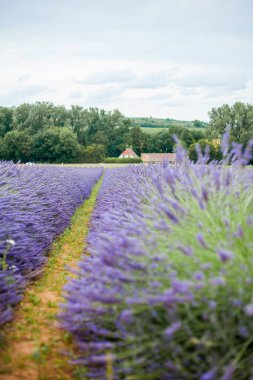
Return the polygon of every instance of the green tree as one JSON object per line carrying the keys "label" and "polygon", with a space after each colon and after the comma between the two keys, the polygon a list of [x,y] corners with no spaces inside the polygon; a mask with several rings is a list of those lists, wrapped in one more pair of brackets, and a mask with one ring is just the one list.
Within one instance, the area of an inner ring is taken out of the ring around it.
{"label": "green tree", "polygon": [[131,140],[131,144],[130,144],[137,155],[140,156],[141,152],[142,152],[143,140],[143,133],[140,127],[139,126],[135,126],[130,129]]}
{"label": "green tree", "polygon": [[53,125],[57,127],[62,127],[69,126],[70,124],[70,112],[64,107],[66,106],[55,106],[50,103],[45,103],[49,105],[47,111],[48,111],[50,120],[52,124]]}
{"label": "green tree", "polygon": [[197,130],[191,129],[191,133],[195,142],[200,141],[198,140],[204,139],[205,135],[205,131],[206,130],[202,129]]}
{"label": "green tree", "polygon": [[209,151],[210,161],[216,160],[220,160],[221,159],[220,146],[210,141],[204,139],[200,140],[199,139],[198,143],[192,143],[188,150],[188,155],[191,161],[196,162],[198,159],[197,148],[197,144],[198,144],[203,155],[205,153],[207,146],[209,149],[208,148]]}
{"label": "green tree", "polygon": [[29,131],[30,134],[33,135],[45,128],[53,126],[62,127],[70,125],[70,118],[69,111],[63,106],[54,106],[54,104],[50,102],[37,102],[34,104],[23,104],[16,108],[14,112],[15,125],[16,129]]}
{"label": "green tree", "polygon": [[20,130],[24,130],[28,127],[27,122],[32,105],[27,103],[24,103],[19,106],[15,108],[14,113],[14,122],[15,128]]}
{"label": "green tree", "polygon": [[152,153],[152,138],[151,134],[146,132],[142,132],[142,153]]}
{"label": "green tree", "polygon": [[38,102],[33,105],[32,106],[29,112],[29,114],[25,124],[26,128],[27,129],[28,129],[30,134],[34,135],[35,134],[46,127],[53,126],[53,109],[54,107],[52,103],[46,102]]}
{"label": "green tree", "polygon": [[107,112],[102,109],[100,110],[96,108],[91,108],[84,111],[83,117],[85,122],[86,134],[86,140],[88,145],[94,142],[94,135],[95,137],[99,130],[105,132],[107,136],[109,141],[112,141],[112,137],[117,137],[119,133],[124,133],[125,129],[128,129],[130,125],[130,121],[128,121],[117,109],[111,112]]}
{"label": "green tree", "polygon": [[179,135],[178,137],[182,142],[184,146],[188,149],[193,142],[195,141],[194,137],[192,133],[189,129],[185,128],[182,128],[182,130]]}
{"label": "green tree", "polygon": [[8,132],[12,130],[13,126],[13,108],[4,107],[0,107],[0,137],[2,137]]}
{"label": "green tree", "polygon": [[102,163],[105,157],[105,149],[103,145],[99,144],[92,144],[84,148],[83,146],[82,148],[79,155],[79,162],[94,163]]}
{"label": "green tree", "polygon": [[152,152],[157,153],[169,153],[173,152],[173,148],[175,144],[175,142],[172,134],[169,128],[167,129],[152,135],[151,140],[151,148]]}
{"label": "green tree", "polygon": [[45,162],[61,162],[65,163],[72,162],[76,161],[80,150],[80,147],[77,140],[77,137],[72,131],[65,127],[61,128],[57,127],[50,127],[36,134],[34,138],[34,143],[33,156],[36,161]]}
{"label": "green tree", "polygon": [[121,153],[126,147],[127,146],[132,145],[132,138],[131,134],[130,129],[127,123],[123,123],[123,124],[118,126],[115,128],[111,129],[107,132],[108,134],[109,142],[108,142],[106,154],[110,157],[118,157]]}
{"label": "green tree", "polygon": [[201,121],[196,119],[196,121],[195,119],[192,123],[194,128],[205,128],[205,124],[207,124]]}
{"label": "green tree", "polygon": [[11,131],[6,133],[4,137],[2,138],[0,146],[0,158],[6,160],[12,160],[15,162],[19,161],[25,162],[30,161],[32,152],[33,142],[32,138],[23,131],[18,131],[14,130],[16,131]]}
{"label": "green tree", "polygon": [[77,135],[78,140],[79,144],[84,145],[86,144],[86,132],[87,124],[86,117],[86,113],[82,107],[78,106],[71,106],[71,108],[69,112],[69,116],[70,126],[75,134]]}
{"label": "green tree", "polygon": [[253,137],[253,105],[240,102],[236,102],[234,105],[230,106],[225,104],[220,107],[212,109],[209,113],[210,120],[209,127],[207,133],[208,137],[219,138],[222,136],[225,131],[227,126],[230,126],[231,130],[231,140],[234,141],[245,144],[247,143],[248,139]]}

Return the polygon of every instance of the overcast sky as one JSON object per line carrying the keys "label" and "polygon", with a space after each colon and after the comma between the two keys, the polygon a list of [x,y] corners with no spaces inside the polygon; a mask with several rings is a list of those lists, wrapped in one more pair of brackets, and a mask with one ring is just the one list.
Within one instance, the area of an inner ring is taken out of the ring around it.
{"label": "overcast sky", "polygon": [[47,101],[65,105],[78,104],[85,107],[95,106],[109,110],[118,108],[127,116],[142,116],[165,117],[190,120],[197,119],[208,120],[208,111],[212,108],[226,103],[231,104],[236,101],[253,102],[253,0],[248,0],[0,0],[0,105],[17,105],[24,102]]}

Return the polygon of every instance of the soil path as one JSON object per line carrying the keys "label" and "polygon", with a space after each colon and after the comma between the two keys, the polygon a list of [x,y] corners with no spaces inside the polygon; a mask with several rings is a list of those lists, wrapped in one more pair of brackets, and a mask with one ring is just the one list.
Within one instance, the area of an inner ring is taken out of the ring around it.
{"label": "soil path", "polygon": [[72,218],[70,227],[55,241],[49,253],[49,258],[44,271],[42,277],[28,287],[23,300],[17,309],[14,320],[3,328],[3,342],[0,348],[0,380],[67,380],[77,378],[82,378],[81,368],[74,369],[68,362],[69,358],[63,353],[68,352],[74,353],[75,348],[70,335],[59,328],[57,318],[59,312],[58,303],[63,302],[62,295],[62,289],[66,282],[70,272],[65,265],[75,268],[85,248],[84,240],[88,232],[90,219],[102,180],[102,178],[95,186],[89,199],[77,210]]}

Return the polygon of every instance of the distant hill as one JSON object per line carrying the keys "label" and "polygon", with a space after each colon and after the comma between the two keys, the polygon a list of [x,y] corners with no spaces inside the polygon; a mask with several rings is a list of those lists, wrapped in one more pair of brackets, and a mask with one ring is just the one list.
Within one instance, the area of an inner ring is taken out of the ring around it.
{"label": "distant hill", "polygon": [[181,120],[177,120],[168,118],[164,119],[160,118],[144,117],[128,117],[131,121],[133,126],[139,126],[145,131],[151,133],[155,133],[172,126],[177,127],[181,127],[199,130],[203,130],[207,127],[207,123],[199,120],[189,121]]}

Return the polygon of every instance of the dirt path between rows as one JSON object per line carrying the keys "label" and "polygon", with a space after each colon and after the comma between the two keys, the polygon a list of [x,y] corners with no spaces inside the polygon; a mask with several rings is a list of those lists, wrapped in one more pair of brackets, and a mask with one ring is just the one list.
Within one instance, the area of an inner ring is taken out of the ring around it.
{"label": "dirt path between rows", "polygon": [[5,325],[3,331],[3,342],[0,348],[0,380],[65,380],[83,378],[81,368],[73,368],[66,353],[74,353],[75,349],[71,335],[59,328],[57,317],[60,311],[58,306],[62,300],[62,289],[66,282],[70,272],[65,265],[75,268],[85,248],[84,240],[88,232],[89,222],[101,184],[102,178],[95,186],[90,197],[75,213],[71,221],[70,227],[55,241],[49,254],[49,258],[42,277],[28,287],[22,302],[18,307],[13,321]]}

